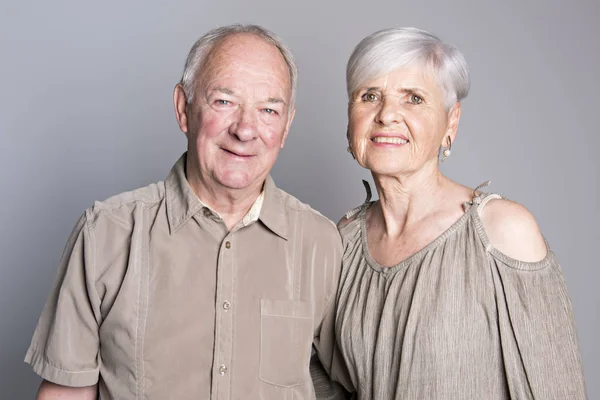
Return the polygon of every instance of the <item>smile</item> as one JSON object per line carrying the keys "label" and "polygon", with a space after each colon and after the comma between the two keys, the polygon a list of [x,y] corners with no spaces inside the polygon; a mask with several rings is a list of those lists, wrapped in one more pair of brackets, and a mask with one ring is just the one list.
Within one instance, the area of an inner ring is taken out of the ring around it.
{"label": "smile", "polygon": [[230,155],[237,157],[244,158],[250,158],[254,156],[247,154],[240,154],[224,148],[221,149]]}
{"label": "smile", "polygon": [[378,143],[401,144],[409,143],[408,142],[408,140],[400,138],[401,137],[390,137],[378,136],[380,137],[375,137],[371,139],[373,142]]}

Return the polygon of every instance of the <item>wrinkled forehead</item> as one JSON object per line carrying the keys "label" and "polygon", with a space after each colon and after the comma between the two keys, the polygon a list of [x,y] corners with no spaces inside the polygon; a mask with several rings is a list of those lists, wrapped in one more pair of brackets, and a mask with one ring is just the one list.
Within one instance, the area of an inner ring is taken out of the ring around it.
{"label": "wrinkled forehead", "polygon": [[[370,85],[374,81],[393,76],[400,77],[400,76],[420,78],[433,84],[443,92],[445,90],[442,84],[443,80],[439,77],[439,69],[433,62],[418,58],[413,58],[400,62],[375,62],[362,66],[360,72],[355,74],[353,81],[348,82],[348,93],[351,98],[358,91]],[[402,71],[407,74],[398,74]]]}
{"label": "wrinkled forehead", "polygon": [[291,79],[288,65],[277,47],[254,34],[243,33],[230,36],[215,44],[199,69],[198,82],[205,85],[209,82],[223,76],[237,81],[236,84],[243,85],[245,80],[261,80],[271,85],[280,85],[289,97],[291,93]]}

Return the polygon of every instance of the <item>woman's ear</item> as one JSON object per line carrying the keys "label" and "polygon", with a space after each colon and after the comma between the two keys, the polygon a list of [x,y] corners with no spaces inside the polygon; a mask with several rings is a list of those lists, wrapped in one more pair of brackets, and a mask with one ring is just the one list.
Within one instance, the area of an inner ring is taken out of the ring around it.
{"label": "woman's ear", "polygon": [[[450,109],[448,113],[448,120],[447,129],[442,142],[446,142],[445,137],[449,137],[452,143],[455,141],[458,131],[459,122],[461,113],[461,106],[460,102],[456,102]],[[442,143],[442,145],[447,147],[447,143]]]}

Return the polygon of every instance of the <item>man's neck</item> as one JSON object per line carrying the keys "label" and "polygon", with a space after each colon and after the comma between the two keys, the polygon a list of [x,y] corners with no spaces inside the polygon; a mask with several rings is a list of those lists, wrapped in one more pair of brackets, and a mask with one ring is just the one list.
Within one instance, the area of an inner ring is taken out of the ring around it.
{"label": "man's neck", "polygon": [[199,200],[220,216],[223,220],[229,230],[236,226],[244,217],[249,211],[260,195],[263,188],[264,182],[260,182],[242,189],[234,189],[225,187],[217,183],[196,175],[187,177],[189,184]]}

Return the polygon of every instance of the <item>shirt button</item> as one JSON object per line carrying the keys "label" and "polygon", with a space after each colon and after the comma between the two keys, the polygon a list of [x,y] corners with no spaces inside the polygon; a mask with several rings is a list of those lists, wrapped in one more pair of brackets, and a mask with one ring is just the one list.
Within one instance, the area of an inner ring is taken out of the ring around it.
{"label": "shirt button", "polygon": [[229,249],[231,248],[231,244],[228,240],[225,244],[225,246],[228,250]]}
{"label": "shirt button", "polygon": [[229,301],[225,301],[222,305],[223,309],[227,311],[228,310],[231,308],[231,303]]}
{"label": "shirt button", "polygon": [[211,211],[207,208],[204,208],[204,216],[208,218],[212,216],[212,215]]}
{"label": "shirt button", "polygon": [[220,375],[225,375],[227,372],[227,367],[225,365],[221,365],[219,368],[219,371]]}

